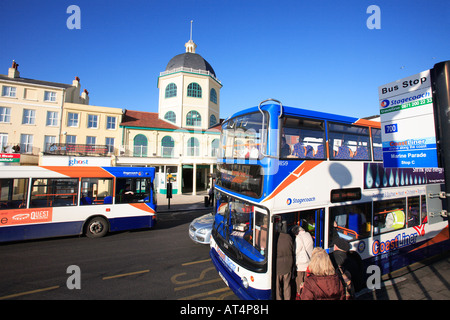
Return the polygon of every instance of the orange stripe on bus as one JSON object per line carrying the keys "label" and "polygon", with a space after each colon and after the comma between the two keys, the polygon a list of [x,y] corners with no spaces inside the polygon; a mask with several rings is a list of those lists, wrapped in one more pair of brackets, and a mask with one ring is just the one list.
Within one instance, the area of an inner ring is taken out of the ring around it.
{"label": "orange stripe on bus", "polygon": [[56,166],[42,166],[42,168],[59,173],[65,175],[69,177],[79,177],[94,178],[98,178],[113,177],[113,175],[108,172],[100,167],[78,167]]}
{"label": "orange stripe on bus", "polygon": [[154,209],[153,209],[150,207],[145,203],[128,203],[132,206],[138,209],[151,213],[155,213]]}
{"label": "orange stripe on bus", "polygon": [[305,161],[294,170],[279,186],[275,189],[273,193],[263,200],[263,202],[270,200],[295,181],[302,176],[318,165],[324,161],[322,160],[309,160]]}

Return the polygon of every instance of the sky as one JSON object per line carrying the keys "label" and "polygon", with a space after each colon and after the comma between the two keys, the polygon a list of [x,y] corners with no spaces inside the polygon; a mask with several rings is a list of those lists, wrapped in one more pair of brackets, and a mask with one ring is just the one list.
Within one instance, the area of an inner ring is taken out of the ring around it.
{"label": "sky", "polygon": [[[21,77],[71,84],[76,75],[80,78],[82,89],[88,89],[91,105],[152,112],[158,112],[158,96],[157,79],[171,58],[186,51],[184,45],[190,38],[190,21],[193,20],[193,40],[197,45],[196,52],[210,63],[223,86],[220,93],[221,118],[226,118],[245,108],[256,106],[263,100],[270,98],[279,99],[283,105],[358,117],[365,117],[379,114],[378,87],[431,68],[438,62],[450,60],[450,0],[444,0],[203,0],[0,0],[0,74],[6,74],[14,59],[18,63]],[[80,8],[80,29],[68,29],[67,20],[73,21],[73,11],[66,11],[71,4]],[[376,25],[379,29],[368,29],[367,21]],[[377,5],[377,12],[367,9],[372,5]]]}

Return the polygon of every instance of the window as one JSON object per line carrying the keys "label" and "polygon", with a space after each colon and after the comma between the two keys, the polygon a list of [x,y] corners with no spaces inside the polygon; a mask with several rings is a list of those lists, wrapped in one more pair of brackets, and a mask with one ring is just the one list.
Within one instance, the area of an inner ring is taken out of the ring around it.
{"label": "window", "polygon": [[217,120],[215,116],[216,115],[212,115],[210,116],[210,120],[209,127],[210,127],[214,126],[217,122]]}
{"label": "window", "polygon": [[201,126],[201,115],[196,111],[189,111],[186,117],[186,125],[189,126]]}
{"label": "window", "polygon": [[[264,266],[261,265],[266,261],[268,250],[268,246],[269,218],[267,214],[256,210],[256,207],[249,203],[237,199],[233,199],[223,194],[216,192],[217,206],[217,213],[215,216],[213,227],[213,233],[226,241],[227,244],[224,249],[231,256],[245,264],[247,268],[263,272]],[[234,247],[231,250],[230,246]]]}
{"label": "window", "polygon": [[46,124],[48,126],[58,126],[58,112],[52,111],[47,111],[47,115]]}
{"label": "window", "polygon": [[36,111],[31,109],[24,109],[23,112],[23,117],[22,124],[34,125],[35,123],[35,115]]}
{"label": "window", "polygon": [[325,142],[325,129],[324,122],[319,120],[295,118],[293,117],[286,117],[283,119],[281,140],[280,147],[280,158],[285,159],[326,159]]}
{"label": "window", "polygon": [[405,214],[406,210],[406,201],[405,197],[400,199],[394,199],[374,202],[373,211],[374,211],[374,215],[373,219],[374,235],[376,235],[396,230],[401,229],[405,227],[405,222],[406,218]]}
{"label": "window", "polygon": [[[0,133],[0,148],[1,146],[0,152],[5,152],[7,153],[14,152],[11,147],[7,148],[8,138],[8,133]],[[7,149],[11,149],[12,150],[7,150]]]}
{"label": "window", "polygon": [[330,159],[351,160],[371,160],[370,140],[368,127],[364,127],[351,125],[329,123],[329,149]]}
{"label": "window", "polygon": [[187,156],[199,156],[200,154],[199,146],[199,142],[197,138],[193,137],[192,137],[188,140],[187,145]]}
{"label": "window", "polygon": [[7,123],[9,123],[11,120],[11,108],[7,107],[0,107],[0,122]]}
{"label": "window", "polygon": [[76,144],[76,136],[74,135],[67,135],[66,138],[66,143],[69,144]]}
{"label": "window", "polygon": [[373,150],[374,160],[377,160],[382,161],[383,159],[382,150],[382,146],[381,129],[373,128],[371,128],[372,134],[372,138]]}
{"label": "window", "polygon": [[30,208],[58,207],[59,206],[73,206],[77,205],[78,193],[78,179],[74,178],[53,178],[49,179],[43,178],[34,178],[32,181],[31,193]]}
{"label": "window", "polygon": [[87,128],[98,128],[98,115],[93,115],[89,114],[88,117],[88,121]]}
{"label": "window", "polygon": [[171,83],[167,85],[165,91],[165,98],[177,97],[177,87],[175,83]]}
{"label": "window", "polygon": [[241,194],[254,198],[259,198],[262,196],[263,186],[263,167],[255,165],[231,164],[218,163],[217,167],[218,173],[221,176],[217,180],[218,185]]}
{"label": "window", "polygon": [[87,136],[86,139],[86,144],[89,145],[95,145],[96,143],[96,137],[94,136]]}
{"label": "window", "polygon": [[44,101],[51,102],[56,102],[56,92],[46,91],[44,93]]}
{"label": "window", "polygon": [[68,124],[67,122],[68,127],[78,127],[79,119],[79,114],[77,113],[73,113],[69,112],[68,115]]}
{"label": "window", "polygon": [[44,152],[50,151],[49,150],[51,146],[52,145],[56,143],[56,136],[49,136],[45,135],[44,140]]}
{"label": "window", "polygon": [[201,86],[197,83],[192,83],[188,85],[187,92],[187,96],[189,97],[202,98],[202,90]]}
{"label": "window", "polygon": [[147,155],[147,143],[148,143],[147,139],[144,135],[140,134],[139,134],[134,137],[134,147],[133,156],[138,157],[146,157]]}
{"label": "window", "polygon": [[169,136],[164,136],[161,142],[162,147],[161,154],[164,157],[173,157],[174,155],[174,142],[173,138]]}
{"label": "window", "polygon": [[16,97],[16,87],[4,86],[3,85],[2,92],[2,96],[5,97]]}
{"label": "window", "polygon": [[114,151],[115,138],[107,137],[105,139],[105,143],[108,149],[108,152],[113,153],[111,152],[115,152]]}
{"label": "window", "polygon": [[176,123],[176,116],[175,112],[171,111],[169,111],[165,114],[164,119],[173,123]]}
{"label": "window", "polygon": [[361,204],[330,207],[330,213],[329,228],[330,232],[329,237],[329,246],[332,246],[333,232],[337,232],[339,236],[349,241],[367,238],[371,233],[371,202]]}
{"label": "window", "polygon": [[27,204],[28,179],[0,179],[0,210],[22,208],[26,208]]}
{"label": "window", "polygon": [[265,136],[267,136],[267,131],[266,129],[269,117],[265,115],[265,123],[262,122],[262,115],[260,112],[256,112],[232,118],[222,124],[222,133],[221,137],[222,141],[222,154],[218,156],[225,158],[241,158],[258,159],[266,150],[265,143],[267,140],[263,139],[263,132],[265,132]]}
{"label": "window", "polygon": [[107,115],[106,128],[106,129],[113,130],[117,129],[116,128],[116,117],[108,116]]}
{"label": "window", "polygon": [[219,139],[214,139],[211,144],[211,157],[217,157],[219,148]]}
{"label": "window", "polygon": [[153,187],[152,186],[151,179],[147,178],[118,178],[116,181],[116,203],[150,202],[152,198]]}
{"label": "window", "polygon": [[213,88],[211,88],[210,93],[210,101],[216,103],[217,105],[217,93],[215,89]]}
{"label": "window", "polygon": [[32,153],[33,143],[33,135],[27,134],[21,134],[20,147],[21,153]]}
{"label": "window", "polygon": [[109,178],[82,178],[81,183],[81,192],[80,205],[89,205],[108,204],[112,204],[113,184],[113,179]]}

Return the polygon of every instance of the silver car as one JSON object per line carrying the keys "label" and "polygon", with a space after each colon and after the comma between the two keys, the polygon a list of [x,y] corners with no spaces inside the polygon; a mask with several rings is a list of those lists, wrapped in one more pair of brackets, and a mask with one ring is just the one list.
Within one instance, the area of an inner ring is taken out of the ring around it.
{"label": "silver car", "polygon": [[208,213],[193,220],[189,227],[189,235],[192,240],[197,243],[204,244],[210,244],[210,239],[212,227],[214,220],[214,213]]}

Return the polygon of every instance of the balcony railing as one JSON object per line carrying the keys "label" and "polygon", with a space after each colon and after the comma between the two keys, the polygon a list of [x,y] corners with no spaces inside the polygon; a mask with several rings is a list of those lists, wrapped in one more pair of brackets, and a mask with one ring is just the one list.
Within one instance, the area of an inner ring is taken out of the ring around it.
{"label": "balcony railing", "polygon": [[65,155],[88,156],[108,156],[114,153],[114,149],[110,146],[106,145],[97,145],[81,144],[59,143],[53,143],[45,146],[44,154],[49,155]]}
{"label": "balcony railing", "polygon": [[209,71],[198,69],[188,68],[184,67],[180,67],[178,68],[177,68],[169,70],[162,72],[160,72],[160,76],[162,76],[174,73],[181,72],[189,72],[194,73],[211,76],[211,77],[219,83],[221,84],[221,81],[216,78],[214,74],[213,74]]}

